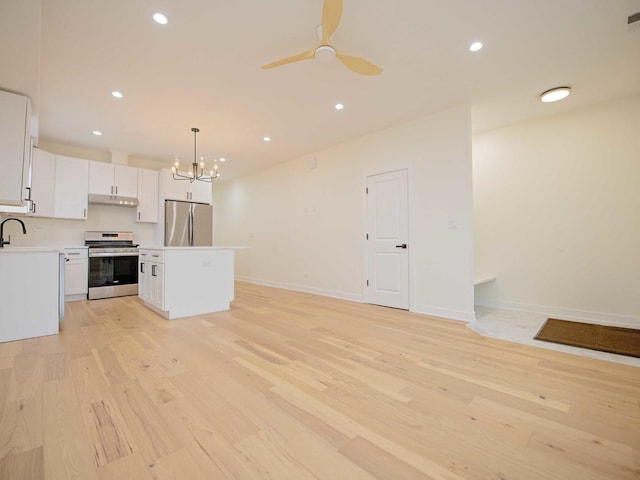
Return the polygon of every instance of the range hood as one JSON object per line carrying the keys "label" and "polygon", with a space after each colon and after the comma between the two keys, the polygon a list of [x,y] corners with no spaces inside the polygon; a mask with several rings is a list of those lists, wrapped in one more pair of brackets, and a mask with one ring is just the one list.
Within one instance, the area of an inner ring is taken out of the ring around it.
{"label": "range hood", "polygon": [[128,197],[108,195],[94,194],[89,194],[88,200],[88,204],[109,205],[127,207],[135,207],[139,206],[139,199],[132,197]]}

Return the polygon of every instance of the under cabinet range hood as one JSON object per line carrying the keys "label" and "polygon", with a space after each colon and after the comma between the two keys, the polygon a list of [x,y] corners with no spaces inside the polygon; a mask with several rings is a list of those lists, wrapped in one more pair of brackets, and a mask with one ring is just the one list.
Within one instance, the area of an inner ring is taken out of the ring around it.
{"label": "under cabinet range hood", "polygon": [[88,200],[88,204],[109,205],[127,207],[135,207],[139,206],[139,200],[134,197],[128,197],[109,195],[93,194],[89,194]]}

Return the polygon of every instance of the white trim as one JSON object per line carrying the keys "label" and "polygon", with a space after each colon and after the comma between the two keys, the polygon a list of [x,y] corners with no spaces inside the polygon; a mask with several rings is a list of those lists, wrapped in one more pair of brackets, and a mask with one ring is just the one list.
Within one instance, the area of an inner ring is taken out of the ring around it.
{"label": "white trim", "polygon": [[259,285],[290,290],[295,291],[312,294],[360,303],[366,303],[363,295],[353,294],[330,290],[282,282],[277,282],[266,280],[240,276],[236,276],[236,280]]}
{"label": "white trim", "polygon": [[492,275],[479,275],[475,277],[474,278],[474,286],[479,286],[496,280],[496,276]]}
{"label": "white trim", "polygon": [[469,312],[447,309],[425,305],[416,305],[414,310],[411,312],[437,317],[444,318],[450,320],[460,321],[468,323],[476,320],[475,313],[474,311]]}
{"label": "white trim", "polygon": [[367,283],[369,278],[368,257],[368,241],[367,237],[368,231],[368,226],[367,195],[368,175],[363,176],[362,198],[362,231],[361,235],[362,241],[363,269],[363,292],[362,299],[363,303],[369,303],[369,289]]}
{"label": "white trim", "polygon": [[572,320],[616,326],[635,328],[640,328],[640,317],[610,313],[579,310],[573,309],[552,307],[543,305],[526,304],[514,302],[501,301],[497,302],[478,303],[477,305],[492,308],[496,308],[543,314],[557,319]]}
{"label": "white trim", "polygon": [[[359,295],[293,284],[282,282],[277,282],[241,276],[237,276],[235,280],[275,288],[279,288],[322,296],[360,303],[367,303],[365,300],[365,295]],[[456,321],[469,322],[475,321],[475,312],[466,312],[427,306],[423,305],[417,305],[415,309],[411,309],[410,312]]]}

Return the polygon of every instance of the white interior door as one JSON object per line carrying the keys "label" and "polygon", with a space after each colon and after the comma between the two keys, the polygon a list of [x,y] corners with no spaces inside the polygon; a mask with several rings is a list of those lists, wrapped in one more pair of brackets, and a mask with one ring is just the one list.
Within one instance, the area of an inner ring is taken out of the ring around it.
{"label": "white interior door", "polygon": [[367,231],[368,295],[369,303],[403,309],[409,309],[409,277],[408,244],[409,230],[408,217],[408,180],[407,169],[367,177]]}

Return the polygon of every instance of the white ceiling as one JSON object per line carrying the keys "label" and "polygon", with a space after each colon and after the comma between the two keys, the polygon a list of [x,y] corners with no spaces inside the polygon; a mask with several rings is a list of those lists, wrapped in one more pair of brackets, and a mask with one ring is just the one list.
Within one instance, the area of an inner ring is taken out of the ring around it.
{"label": "white ceiling", "polygon": [[[310,49],[318,44],[315,31],[321,17],[323,0],[42,0],[42,29],[38,112],[40,139],[102,150],[117,150],[169,164],[176,153],[187,163],[193,159],[192,127],[199,127],[198,154],[229,158],[222,170],[224,178],[230,178],[461,103],[471,103],[476,131],[573,108],[640,91],[640,27],[627,25],[627,16],[640,11],[640,0],[345,0],[342,22],[332,41],[339,51],[367,59],[385,68],[379,77],[357,75],[338,63],[322,64],[312,60],[261,71],[263,64]],[[541,91],[559,85],[573,86],[573,95],[559,104],[541,104],[537,98]],[[170,18],[167,26],[157,25],[150,16],[159,10]],[[481,40],[486,47],[475,55],[467,50],[473,40]],[[126,97],[118,101],[111,96],[111,90],[121,90]],[[346,105],[340,113],[332,108],[337,101]],[[91,135],[94,128],[103,132],[102,138]],[[268,145],[261,139],[267,134],[273,139]]]}

